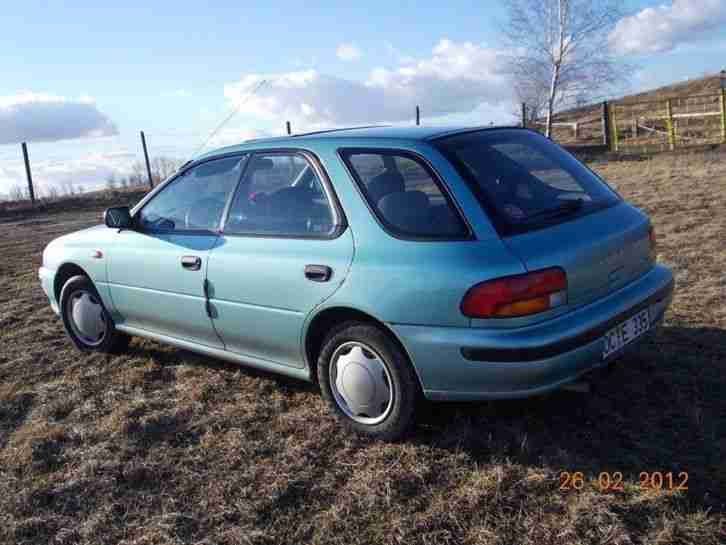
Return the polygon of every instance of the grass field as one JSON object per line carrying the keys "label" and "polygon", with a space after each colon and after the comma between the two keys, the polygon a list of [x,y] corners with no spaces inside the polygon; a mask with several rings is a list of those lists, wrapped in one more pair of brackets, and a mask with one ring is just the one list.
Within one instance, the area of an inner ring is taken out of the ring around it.
{"label": "grass field", "polygon": [[[659,237],[659,258],[674,267],[678,284],[673,306],[656,338],[623,360],[613,372],[602,376],[591,394],[562,392],[531,400],[462,405],[431,404],[408,439],[396,444],[374,443],[343,433],[333,420],[314,386],[254,372],[141,339],[133,340],[128,355],[109,357],[80,355],[71,346],[37,283],[42,247],[54,237],[99,222],[99,209],[36,216],[24,222],[0,224],[0,530],[1,543],[291,543],[436,543],[587,544],[672,543],[707,545],[726,542],[726,180],[722,155],[698,155],[596,165],[622,194],[652,215]],[[673,493],[639,487],[640,472],[657,472],[688,473],[688,490]],[[596,480],[601,472],[623,473],[623,491],[600,491]],[[583,473],[582,489],[560,491],[562,471]]]}

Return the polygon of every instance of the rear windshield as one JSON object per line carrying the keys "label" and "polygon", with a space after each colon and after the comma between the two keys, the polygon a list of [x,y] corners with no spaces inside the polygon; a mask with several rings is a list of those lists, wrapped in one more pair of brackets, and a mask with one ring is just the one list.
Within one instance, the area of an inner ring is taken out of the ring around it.
{"label": "rear windshield", "polygon": [[454,165],[485,208],[501,234],[513,234],[541,228],[572,219],[616,204],[621,199],[591,171],[571,155],[545,137],[533,131],[513,130],[489,130],[462,134],[444,138],[436,142],[437,146]]}

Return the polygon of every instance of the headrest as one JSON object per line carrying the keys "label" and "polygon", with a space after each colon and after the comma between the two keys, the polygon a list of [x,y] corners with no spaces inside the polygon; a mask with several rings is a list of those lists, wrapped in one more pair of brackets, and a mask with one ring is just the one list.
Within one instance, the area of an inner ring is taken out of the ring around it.
{"label": "headrest", "polygon": [[380,206],[380,200],[385,196],[392,193],[405,192],[405,183],[401,174],[395,171],[390,170],[386,170],[372,178],[367,187],[368,194],[371,201],[374,206]]}
{"label": "headrest", "polygon": [[312,196],[303,187],[285,187],[269,195],[265,202],[269,209],[276,211],[276,213],[285,213],[292,214],[309,209],[312,202]]}
{"label": "headrest", "polygon": [[420,191],[406,191],[393,193],[383,196],[380,201],[378,207],[382,216],[385,220],[396,228],[409,233],[424,233],[431,230],[431,213],[428,196],[424,193]]}

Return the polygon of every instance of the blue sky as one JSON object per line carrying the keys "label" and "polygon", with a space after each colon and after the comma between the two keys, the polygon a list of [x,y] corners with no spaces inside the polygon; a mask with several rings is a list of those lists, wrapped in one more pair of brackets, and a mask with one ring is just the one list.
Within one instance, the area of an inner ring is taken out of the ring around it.
{"label": "blue sky", "polygon": [[[254,84],[265,78],[274,81],[245,106],[211,145],[234,142],[249,136],[279,132],[288,117],[297,129],[346,124],[407,121],[416,103],[422,103],[424,120],[481,123],[506,121],[512,109],[512,91],[498,66],[501,48],[496,26],[505,16],[499,2],[397,2],[370,0],[363,2],[243,2],[186,3],[170,0],[109,2],[69,1],[5,3],[0,48],[3,52],[0,85],[0,194],[25,181],[17,140],[28,140],[36,179],[40,185],[72,183],[88,186],[103,182],[110,173],[123,174],[139,157],[138,130],[145,129],[152,153],[186,158]],[[721,70],[726,49],[726,0],[631,1],[625,2],[632,15],[618,26],[618,39],[611,42],[614,50],[639,67],[630,84],[633,91]]]}

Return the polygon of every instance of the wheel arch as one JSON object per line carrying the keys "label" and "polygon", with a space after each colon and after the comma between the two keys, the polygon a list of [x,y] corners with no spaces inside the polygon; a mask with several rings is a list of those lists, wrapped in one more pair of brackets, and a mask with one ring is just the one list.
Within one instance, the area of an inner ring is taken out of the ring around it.
{"label": "wheel arch", "polygon": [[66,262],[59,267],[54,278],[54,293],[55,299],[60,305],[60,299],[61,291],[66,282],[72,277],[80,275],[88,278],[93,282],[89,274],[81,267],[75,263],[70,262]]}
{"label": "wheel arch", "polygon": [[304,340],[303,345],[305,362],[310,371],[312,381],[317,381],[317,371],[318,359],[325,338],[330,329],[336,325],[348,321],[359,321],[376,325],[389,334],[394,343],[402,350],[412,367],[420,387],[423,388],[421,380],[412,357],[401,340],[387,324],[368,313],[352,307],[342,306],[336,306],[322,309],[311,318],[304,334]]}

